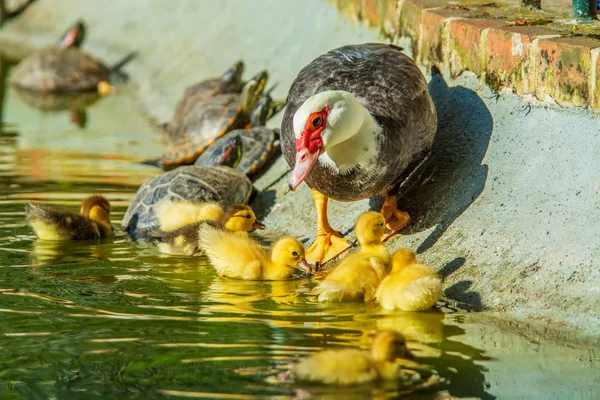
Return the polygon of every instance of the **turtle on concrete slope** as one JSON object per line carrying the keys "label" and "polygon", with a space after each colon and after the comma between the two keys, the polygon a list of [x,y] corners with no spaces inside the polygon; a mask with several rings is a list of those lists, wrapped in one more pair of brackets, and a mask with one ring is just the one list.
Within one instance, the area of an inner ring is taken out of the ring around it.
{"label": "turtle on concrete slope", "polygon": [[285,106],[286,101],[274,101],[269,94],[272,89],[262,95],[252,113],[250,125],[244,129],[237,129],[229,132],[222,137],[218,139],[196,160],[195,165],[209,165],[216,154],[222,152],[221,146],[226,146],[233,136],[241,139],[242,147],[242,156],[240,162],[236,168],[249,176],[255,175],[277,152],[278,148],[279,129],[275,128],[267,128],[265,125],[268,120]]}
{"label": "turtle on concrete slope", "polygon": [[190,108],[196,104],[207,100],[220,94],[235,93],[240,93],[245,83],[241,81],[244,68],[244,63],[240,59],[218,78],[210,78],[195,84],[186,88],[182,97],[177,104],[171,121],[159,125],[160,128],[171,137],[175,134],[177,130],[182,124],[185,116],[190,112]]}
{"label": "turtle on concrete slope", "polygon": [[249,201],[252,190],[252,183],[245,174],[235,169],[242,155],[242,146],[240,137],[235,136],[230,138],[227,145],[220,146],[221,152],[213,154],[212,165],[198,166],[184,166],[149,179],[140,187],[122,219],[122,227],[132,236],[138,238],[147,237],[158,224],[158,219],[153,208],[162,200],[184,200],[196,203],[211,202],[216,202],[225,208],[235,204],[245,204]]}
{"label": "turtle on concrete slope", "polygon": [[220,137],[234,129],[245,127],[250,121],[251,114],[265,87],[268,76],[267,71],[262,71],[245,84],[241,94],[235,93],[227,93],[214,96],[188,105],[189,112],[183,117],[180,126],[172,127],[171,142],[162,157],[161,162],[164,168],[169,169],[177,166],[193,164],[200,155]]}
{"label": "turtle on concrete slope", "polygon": [[102,95],[109,94],[113,91],[108,81],[112,73],[116,73],[136,55],[131,53],[113,67],[106,66],[81,49],[80,46],[83,41],[85,33],[85,24],[79,20],[63,37],[58,46],[50,46],[36,52],[19,63],[10,79],[12,85],[21,89],[39,93],[61,93],[95,91]]}

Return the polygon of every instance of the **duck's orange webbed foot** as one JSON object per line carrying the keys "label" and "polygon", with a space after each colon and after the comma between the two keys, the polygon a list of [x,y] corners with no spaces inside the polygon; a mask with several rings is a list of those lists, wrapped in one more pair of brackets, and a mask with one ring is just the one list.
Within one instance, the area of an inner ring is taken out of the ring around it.
{"label": "duck's orange webbed foot", "polygon": [[386,232],[382,238],[383,242],[387,240],[396,234],[410,224],[411,220],[409,215],[405,212],[397,210],[396,196],[388,196],[385,201],[382,207],[381,212],[385,219],[387,228]]}
{"label": "duck's orange webbed foot", "polygon": [[333,259],[343,252],[351,247],[351,243],[333,230],[332,232],[318,234],[315,241],[307,251],[306,254],[306,258],[309,263],[314,264],[317,268],[322,265]]}
{"label": "duck's orange webbed foot", "polygon": [[327,215],[327,207],[328,197],[313,189],[312,189],[317,215],[317,232],[315,241],[311,247],[306,251],[306,260],[310,263],[315,265],[315,269],[333,259],[343,252],[351,247],[351,243],[342,237],[340,233],[332,229],[328,222]]}

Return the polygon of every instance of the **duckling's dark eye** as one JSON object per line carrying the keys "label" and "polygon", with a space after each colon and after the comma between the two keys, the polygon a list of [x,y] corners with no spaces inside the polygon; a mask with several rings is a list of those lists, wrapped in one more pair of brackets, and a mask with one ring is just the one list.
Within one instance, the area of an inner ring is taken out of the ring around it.
{"label": "duckling's dark eye", "polygon": [[312,119],[311,123],[313,127],[313,128],[317,128],[321,126],[323,120],[321,116],[317,116]]}
{"label": "duckling's dark eye", "polygon": [[293,251],[291,252],[292,256],[297,257],[299,256],[297,255],[299,255],[297,251]]}
{"label": "duckling's dark eye", "polygon": [[252,216],[250,215],[246,215],[245,218],[248,219],[252,218]]}
{"label": "duckling's dark eye", "polygon": [[378,225],[381,227],[382,227],[386,224],[383,222]]}

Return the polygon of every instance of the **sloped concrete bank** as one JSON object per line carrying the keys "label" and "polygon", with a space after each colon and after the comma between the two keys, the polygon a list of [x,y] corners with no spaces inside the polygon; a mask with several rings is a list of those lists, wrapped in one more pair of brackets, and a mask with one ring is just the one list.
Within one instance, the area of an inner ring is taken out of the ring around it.
{"label": "sloped concrete bank", "polygon": [[[510,94],[498,95],[482,85],[475,75],[467,72],[452,80],[447,73],[433,75],[429,88],[439,113],[439,131],[435,149],[435,167],[422,184],[410,189],[401,202],[415,220],[412,228],[390,242],[391,249],[405,246],[418,249],[422,260],[440,268],[449,296],[478,306],[557,326],[571,327],[582,337],[600,338],[600,269],[597,261],[600,257],[600,150],[597,118],[584,109],[565,109],[548,104],[532,105]],[[104,60],[113,61],[135,49],[140,56],[126,69],[139,88],[137,95],[145,112],[157,121],[167,120],[184,87],[205,77],[217,75],[238,58],[246,60],[248,75],[261,68],[268,68],[278,86],[274,95],[283,97],[299,69],[319,54],[339,45],[377,40],[377,32],[354,24],[339,15],[335,7],[325,0],[307,0],[299,2],[229,0],[225,2],[152,0],[143,3],[108,0],[101,2],[82,2],[75,0],[44,0],[29,8],[20,18],[6,25],[0,32],[1,43],[37,48],[52,42],[78,17],[83,17],[90,25],[86,48]],[[255,202],[270,228],[313,239],[315,214],[310,192],[304,184],[296,193],[287,193],[287,165],[281,158],[255,184],[262,192]],[[370,206],[368,201],[346,204],[333,202],[329,208],[333,226],[349,231],[356,216]],[[409,55],[413,44],[403,41]]]}

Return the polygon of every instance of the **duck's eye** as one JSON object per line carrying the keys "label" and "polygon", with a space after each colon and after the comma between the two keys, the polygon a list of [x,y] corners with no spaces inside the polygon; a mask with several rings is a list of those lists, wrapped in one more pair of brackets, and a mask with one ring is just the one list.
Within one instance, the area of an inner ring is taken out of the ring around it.
{"label": "duck's eye", "polygon": [[383,222],[378,225],[381,227],[382,227],[386,224]]}
{"label": "duck's eye", "polygon": [[250,215],[245,215],[246,220],[247,219],[251,219],[253,217]]}
{"label": "duck's eye", "polygon": [[317,116],[312,119],[311,123],[313,127],[313,128],[317,128],[321,126],[323,120],[321,116]]}
{"label": "duck's eye", "polygon": [[292,251],[291,253],[293,257],[298,257],[298,255],[299,255],[297,251]]}

